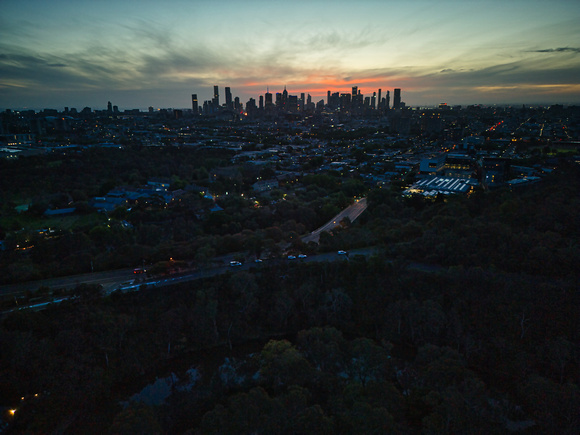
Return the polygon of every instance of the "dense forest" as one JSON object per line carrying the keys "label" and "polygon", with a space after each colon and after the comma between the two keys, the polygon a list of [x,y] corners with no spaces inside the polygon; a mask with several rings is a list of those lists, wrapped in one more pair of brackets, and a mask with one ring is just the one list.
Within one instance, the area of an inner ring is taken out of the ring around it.
{"label": "dense forest", "polygon": [[[174,286],[100,296],[99,288],[83,285],[76,289],[78,297],[40,311],[22,310],[3,315],[0,328],[0,404],[17,410],[11,416],[6,410],[6,433],[249,433],[340,433],[465,434],[474,433],[576,434],[580,425],[580,298],[577,267],[580,249],[580,167],[565,163],[539,183],[520,190],[477,191],[468,197],[448,197],[426,202],[417,198],[401,198],[395,189],[373,189],[368,192],[369,209],[356,221],[331,234],[323,234],[318,246],[303,246],[293,235],[312,229],[346,199],[360,193],[362,183],[328,174],[305,177],[299,190],[279,202],[258,208],[244,200],[226,197],[220,217],[191,222],[192,234],[177,236],[168,230],[176,223],[158,217],[167,211],[150,207],[117,218],[130,220],[135,228],[125,233],[118,229],[75,228],[66,231],[68,255],[129,252],[128,245],[139,253],[181,247],[184,256],[196,256],[204,248],[206,257],[235,249],[266,249],[287,238],[295,249],[321,251],[375,246],[374,256],[338,256],[335,262],[292,263],[279,260],[245,271],[235,271]],[[160,405],[128,400],[153,378],[196,365],[202,378],[190,388],[178,388]],[[43,254],[5,254],[5,260],[38,268],[55,251],[47,244]],[[31,218],[3,209],[2,223]],[[179,174],[180,179],[193,183],[200,165]],[[144,242],[141,226],[163,237]],[[111,171],[115,183],[125,182],[127,171]],[[158,173],[137,176],[139,184]],[[90,184],[76,186],[84,194]],[[213,366],[203,362],[219,359]]]}
{"label": "dense forest", "polygon": [[[2,378],[1,395],[20,407],[13,423],[13,433],[44,433],[56,430],[68,433],[349,433],[502,433],[511,428],[527,429],[523,433],[575,433],[579,424],[580,394],[578,387],[579,298],[576,278],[552,279],[473,268],[454,268],[437,272],[421,272],[379,257],[359,257],[332,263],[300,265],[286,264],[221,276],[168,289],[98,297],[87,287],[78,300],[39,312],[17,312],[4,318],[0,332]],[[208,371],[203,373],[206,380],[188,391],[177,391],[161,406],[150,406],[135,401],[124,408],[119,404],[131,395],[129,387],[176,361],[228,350],[255,340],[264,342],[262,350],[238,360],[236,377],[228,379]]]}

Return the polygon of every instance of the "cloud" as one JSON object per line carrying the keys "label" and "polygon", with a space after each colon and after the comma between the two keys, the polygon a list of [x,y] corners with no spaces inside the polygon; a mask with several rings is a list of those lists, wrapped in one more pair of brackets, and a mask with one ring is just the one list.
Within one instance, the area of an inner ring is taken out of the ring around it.
{"label": "cloud", "polygon": [[576,47],[560,47],[556,48],[541,49],[535,50],[530,50],[530,52],[541,53],[564,53],[568,52],[575,53],[580,53],[580,48]]}

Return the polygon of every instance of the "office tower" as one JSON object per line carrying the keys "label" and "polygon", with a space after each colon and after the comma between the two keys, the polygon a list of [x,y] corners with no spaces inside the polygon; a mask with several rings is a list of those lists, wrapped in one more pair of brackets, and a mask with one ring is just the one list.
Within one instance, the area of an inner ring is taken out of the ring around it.
{"label": "office tower", "polygon": [[380,109],[381,107],[382,102],[381,101],[381,90],[379,87],[378,91],[378,95],[377,104],[378,104],[377,109]]}
{"label": "office tower", "polygon": [[393,109],[397,110],[398,109],[400,108],[401,98],[401,89],[397,88],[394,89],[394,94]]}
{"label": "office tower", "polygon": [[264,105],[264,96],[260,95],[259,98],[259,109],[263,109]]}
{"label": "office tower", "polygon": [[285,109],[290,112],[295,113],[298,111],[299,104],[298,103],[298,96],[294,95],[289,95],[285,103]]}
{"label": "office tower", "polygon": [[329,89],[327,92],[327,105],[330,105],[331,93]]}
{"label": "office tower", "polygon": [[214,96],[212,102],[213,104],[216,108],[219,107],[219,90],[218,86],[214,86]]}
{"label": "office tower", "polygon": [[273,105],[273,102],[272,93],[269,93],[269,89],[268,89],[265,95],[265,106],[268,107]]}
{"label": "office tower", "polygon": [[197,115],[199,112],[199,107],[197,94],[192,94],[192,110],[195,115]]}
{"label": "office tower", "polygon": [[372,109],[375,109],[376,107],[376,92],[373,92],[373,94],[371,98],[371,102],[370,104]]}
{"label": "office tower", "polygon": [[[247,102],[245,108],[246,108],[245,115],[249,116],[250,117],[254,117],[258,109],[257,109],[256,105],[256,101],[254,98],[250,98]],[[262,100],[262,96],[260,96],[261,101]]]}
{"label": "office tower", "polygon": [[232,98],[230,87],[225,87],[225,96],[226,102],[225,102],[227,110],[228,109],[233,109]]}
{"label": "office tower", "polygon": [[107,111],[110,115],[112,112],[112,103],[109,101],[107,104]]}
{"label": "office tower", "polygon": [[338,92],[334,92],[329,98],[329,102],[328,104],[329,108],[333,109],[337,109],[339,107],[340,103],[340,95]]}
{"label": "office tower", "polygon": [[385,107],[386,110],[389,110],[390,106],[390,91],[387,90],[386,96]]}
{"label": "office tower", "polygon": [[355,98],[358,94],[358,88],[357,86],[353,86],[352,89],[352,98]]}
{"label": "office tower", "polygon": [[351,107],[352,95],[347,93],[342,93],[344,94],[340,94],[340,108],[341,112],[347,112],[351,110]]}

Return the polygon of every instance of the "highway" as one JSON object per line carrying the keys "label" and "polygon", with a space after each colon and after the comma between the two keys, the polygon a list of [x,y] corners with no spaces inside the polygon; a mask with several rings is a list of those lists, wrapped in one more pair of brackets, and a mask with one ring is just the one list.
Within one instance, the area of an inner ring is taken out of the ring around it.
{"label": "highway", "polygon": [[[148,279],[144,276],[134,274],[132,269],[122,269],[46,279],[9,285],[0,286],[0,299],[20,296],[27,292],[34,292],[43,286],[52,290],[59,289],[70,290],[81,284],[94,284],[101,285],[105,295],[119,289],[126,291],[136,290],[142,285],[150,285],[161,286],[183,281],[194,280],[202,277],[220,274],[232,269],[228,264],[233,258],[233,254],[213,259],[215,267],[207,267],[203,269],[192,270],[177,274],[155,279]],[[352,223],[367,207],[367,198],[361,198],[332,218],[329,222],[302,238],[303,242],[313,241],[318,242],[321,232],[329,231],[341,225],[341,221],[348,217]],[[329,253],[296,260],[301,262],[318,261],[331,261],[337,258],[337,253]],[[245,270],[251,267],[261,267],[266,263],[248,263],[235,268],[239,270]],[[373,249],[360,250],[360,255],[368,255]],[[268,262],[275,261],[288,261],[284,260],[267,260]]]}

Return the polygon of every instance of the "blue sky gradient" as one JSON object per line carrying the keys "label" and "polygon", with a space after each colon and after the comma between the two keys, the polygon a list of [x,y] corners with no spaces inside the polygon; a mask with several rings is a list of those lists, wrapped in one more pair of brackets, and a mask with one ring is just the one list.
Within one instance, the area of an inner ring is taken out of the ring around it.
{"label": "blue sky gradient", "polygon": [[211,99],[214,85],[230,86],[243,103],[264,93],[268,85],[271,92],[281,91],[286,84],[289,94],[310,93],[315,101],[326,97],[326,90],[346,92],[354,85],[367,95],[380,88],[384,91],[397,87],[403,89],[403,101],[412,106],[447,104],[580,104],[580,1],[552,1],[464,1],[374,1],[251,1],[50,0],[0,0],[0,109],[84,107],[104,108],[109,100],[122,109],[156,107],[188,108],[192,92],[198,94],[200,101]]}

